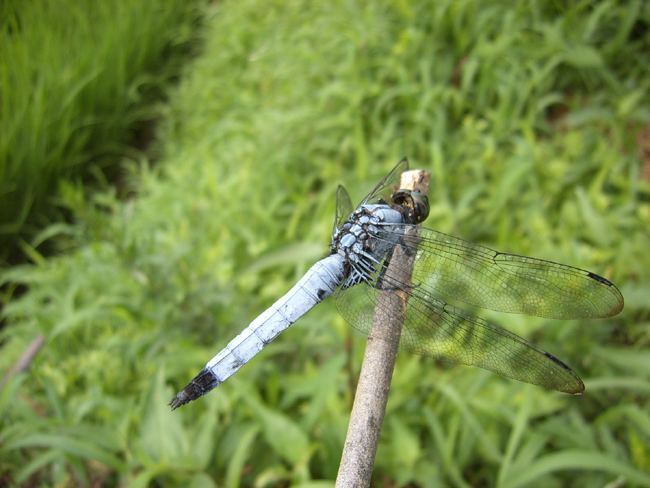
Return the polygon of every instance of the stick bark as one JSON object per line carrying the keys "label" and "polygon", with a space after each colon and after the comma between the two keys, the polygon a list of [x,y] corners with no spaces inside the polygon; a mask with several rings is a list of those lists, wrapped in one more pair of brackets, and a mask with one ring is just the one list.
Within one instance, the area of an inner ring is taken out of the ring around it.
{"label": "stick bark", "polygon": [[4,388],[14,375],[26,371],[40,350],[45,344],[46,340],[44,335],[39,334],[30,344],[15,365],[9,370],[0,384],[0,389]]}
{"label": "stick bark", "polygon": [[[336,482],[336,488],[366,488],[370,485],[374,462],[386,408],[402,328],[409,296],[404,291],[381,291],[376,302],[386,305],[376,307],[363,361],[339,471]],[[385,282],[396,280],[401,283],[410,283],[414,255],[407,254],[399,244],[395,249],[386,273]],[[423,194],[427,194],[430,175],[419,170],[402,173],[401,189],[420,190]],[[409,231],[419,237],[419,228],[410,228]]]}

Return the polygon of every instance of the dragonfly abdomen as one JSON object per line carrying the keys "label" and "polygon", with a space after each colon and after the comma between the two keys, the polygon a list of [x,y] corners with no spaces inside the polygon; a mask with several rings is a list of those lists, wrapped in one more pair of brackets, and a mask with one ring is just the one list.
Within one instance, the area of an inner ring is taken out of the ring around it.
{"label": "dragonfly abdomen", "polygon": [[258,317],[220,352],[208,362],[206,366],[170,403],[173,409],[198,398],[225,381],[256,355],[280,334],[314,306],[329,296],[345,280],[345,269],[343,256],[331,255],[315,264],[293,288]]}

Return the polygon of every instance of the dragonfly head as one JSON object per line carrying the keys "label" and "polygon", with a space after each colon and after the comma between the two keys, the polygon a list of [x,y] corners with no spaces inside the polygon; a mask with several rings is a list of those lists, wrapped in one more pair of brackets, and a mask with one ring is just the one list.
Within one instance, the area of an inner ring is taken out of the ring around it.
{"label": "dragonfly head", "polygon": [[400,189],[395,192],[392,197],[392,205],[402,211],[409,223],[419,224],[425,220],[429,214],[429,204],[427,196],[423,194],[418,190],[408,190]]}

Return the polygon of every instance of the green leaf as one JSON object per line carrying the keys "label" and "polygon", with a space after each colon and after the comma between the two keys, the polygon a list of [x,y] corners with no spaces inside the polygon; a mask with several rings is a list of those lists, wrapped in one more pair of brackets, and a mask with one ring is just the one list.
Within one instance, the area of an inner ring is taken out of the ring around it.
{"label": "green leaf", "polygon": [[251,447],[260,429],[259,426],[250,426],[239,432],[237,447],[228,461],[226,469],[225,483],[224,484],[225,488],[236,488],[241,486],[241,478],[245,464],[248,462],[251,452]]}
{"label": "green leaf", "polygon": [[524,486],[547,475],[560,471],[577,469],[603,471],[615,476],[623,475],[628,481],[645,486],[650,486],[650,475],[630,467],[628,463],[619,461],[609,456],[596,451],[572,450],[568,449],[540,457],[534,462],[517,472],[511,471],[503,482],[503,488],[515,488]]}
{"label": "green leaf", "polygon": [[42,469],[56,462],[61,460],[64,456],[61,451],[54,449],[48,449],[47,451],[38,455],[34,456],[32,460],[18,471],[15,476],[16,481],[21,484],[37,472]]}
{"label": "green leaf", "polygon": [[587,45],[579,45],[577,46],[571,46],[563,55],[564,60],[569,64],[578,68],[599,68],[604,65],[603,58],[597,50]]}
{"label": "green leaf", "polygon": [[265,406],[251,395],[245,395],[246,401],[260,419],[265,440],[272,447],[274,451],[288,462],[293,465],[306,461],[310,457],[309,441],[306,432],[301,428],[299,424],[286,415],[278,411],[273,410]]}
{"label": "green leaf", "polygon": [[154,377],[143,408],[139,441],[150,462],[155,464],[163,462],[169,463],[179,459],[188,448],[188,442],[181,424],[181,416],[174,414],[168,404],[171,393],[169,389],[164,386],[164,375],[162,369],[159,369]]}
{"label": "green leaf", "polygon": [[160,470],[157,466],[153,468],[146,468],[138,473],[135,477],[126,484],[126,488],[146,488],[150,486],[151,480],[155,478]]}
{"label": "green leaf", "polygon": [[93,460],[104,464],[120,472],[125,472],[127,468],[125,463],[115,456],[105,450],[99,448],[92,442],[62,436],[54,434],[32,434],[21,439],[7,443],[6,449],[18,449],[31,447],[36,448],[46,448],[58,450],[68,455],[76,456],[85,459]]}
{"label": "green leaf", "polygon": [[217,424],[217,416],[213,409],[207,409],[201,416],[196,424],[194,431],[194,435],[191,442],[192,457],[196,460],[197,465],[204,469],[208,468],[210,463],[214,458],[214,449],[217,432],[216,428]]}
{"label": "green leaf", "polygon": [[389,429],[385,429],[388,438],[390,443],[390,458],[396,472],[396,480],[399,485],[404,485],[409,482],[413,481],[413,469],[421,454],[420,443],[416,432],[411,429],[402,419],[392,415],[388,420],[388,425]]}
{"label": "green leaf", "polygon": [[193,477],[188,485],[189,488],[217,488],[217,484],[215,482],[211,477],[204,473],[198,473]]}
{"label": "green leaf", "polygon": [[650,376],[650,354],[646,351],[635,351],[628,348],[604,347],[600,347],[596,346],[592,351],[594,355],[602,360],[607,362],[616,366],[624,371],[628,371],[638,376]]}

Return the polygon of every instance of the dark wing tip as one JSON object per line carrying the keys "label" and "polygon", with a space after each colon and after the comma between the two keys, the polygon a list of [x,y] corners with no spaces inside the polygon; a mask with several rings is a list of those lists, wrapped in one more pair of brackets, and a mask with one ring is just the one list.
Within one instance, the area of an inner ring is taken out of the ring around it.
{"label": "dark wing tip", "polygon": [[598,316],[600,318],[610,317],[616,315],[622,311],[624,307],[624,298],[618,288],[611,282],[603,277],[591,272],[587,272],[588,277],[608,287],[612,299],[610,303],[611,306]]}
{"label": "dark wing tip", "polygon": [[584,392],[585,388],[584,384],[580,377],[567,365],[562,361],[548,352],[544,352],[544,355],[553,362],[568,373],[568,379],[566,375],[561,375],[565,378],[561,385],[550,385],[550,387],[562,392],[576,395],[580,395]]}
{"label": "dark wing tip", "polygon": [[588,272],[588,276],[593,279],[602,283],[608,286],[615,286],[611,282],[604,278],[591,272]]}

